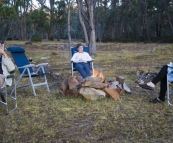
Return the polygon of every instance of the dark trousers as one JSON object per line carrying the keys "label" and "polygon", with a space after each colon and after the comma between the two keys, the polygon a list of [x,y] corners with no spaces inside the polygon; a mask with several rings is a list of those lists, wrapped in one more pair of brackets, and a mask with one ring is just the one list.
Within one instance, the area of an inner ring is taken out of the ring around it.
{"label": "dark trousers", "polygon": [[154,82],[155,86],[160,80],[160,90],[159,99],[163,101],[165,101],[165,99],[167,88],[167,71],[168,73],[167,69],[168,71],[168,66],[166,65],[164,65],[161,69],[157,75],[152,81],[153,84]]}
{"label": "dark trousers", "polygon": [[83,78],[85,78],[89,76],[91,76],[90,70],[90,66],[89,63],[79,62],[81,63],[76,63],[75,67],[78,72],[80,73]]}

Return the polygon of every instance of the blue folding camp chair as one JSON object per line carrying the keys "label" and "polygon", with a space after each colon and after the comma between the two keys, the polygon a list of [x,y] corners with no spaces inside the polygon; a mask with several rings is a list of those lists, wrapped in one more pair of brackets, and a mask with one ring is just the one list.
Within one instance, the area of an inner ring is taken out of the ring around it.
{"label": "blue folding camp chair", "polygon": [[[11,78],[12,80],[12,84],[11,88],[7,85],[6,86],[6,82],[5,81],[3,87],[0,88],[0,91],[4,93],[4,95],[5,95],[3,100],[1,100],[0,99],[0,103],[1,103],[6,106],[6,113],[7,115],[13,111],[17,109],[17,103],[16,90],[16,86],[15,81],[14,72],[11,72],[11,74],[5,77],[6,79]],[[14,104],[13,106],[12,104],[13,108],[10,106],[9,108],[9,102],[8,98],[10,98],[13,102],[14,100]],[[12,90],[11,90],[12,87],[14,89]],[[2,99],[2,97],[0,98]]]}
{"label": "blue folding camp chair", "polygon": [[173,98],[173,82],[170,82],[168,76],[169,78],[169,74],[172,74],[173,76],[173,68],[172,66],[172,71],[171,72],[167,74],[167,93],[168,105],[173,106],[173,101],[172,96]]}
{"label": "blue folding camp chair", "polygon": [[[46,75],[50,73],[49,72],[45,72],[44,66],[48,65],[48,63],[43,63],[35,65],[36,64],[30,64],[25,54],[25,50],[21,47],[17,46],[11,46],[13,47],[8,47],[7,50],[8,51],[10,52],[15,62],[20,73],[20,75],[16,83],[16,88],[21,88],[26,87],[27,90],[30,85],[32,88],[32,89],[34,96],[36,96],[35,87],[40,86],[46,85],[47,90],[49,93],[50,91],[47,80]],[[18,85],[22,77],[28,77],[29,79],[29,83],[21,86]],[[43,80],[44,81],[35,83],[33,82],[36,77],[39,77],[37,76],[42,77]],[[34,73],[33,68],[36,67],[37,67],[37,69]]]}
{"label": "blue folding camp chair", "polygon": [[[72,60],[71,63],[71,69],[72,77],[74,75],[74,71],[78,71],[75,69],[75,64]],[[93,64],[94,60],[91,61],[88,61],[88,64],[90,64],[90,68],[91,68],[93,74],[94,68],[94,62]],[[71,48],[71,56],[75,55],[73,54],[77,52],[78,52],[76,47],[72,47],[74,48]],[[84,51],[90,54],[89,47],[87,46],[83,46],[83,51]]]}

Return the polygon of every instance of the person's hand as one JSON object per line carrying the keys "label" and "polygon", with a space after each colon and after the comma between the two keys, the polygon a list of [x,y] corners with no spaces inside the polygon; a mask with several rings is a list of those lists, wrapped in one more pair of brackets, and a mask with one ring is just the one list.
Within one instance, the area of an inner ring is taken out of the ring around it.
{"label": "person's hand", "polygon": [[4,52],[1,46],[0,49],[0,54],[3,55],[3,51]]}
{"label": "person's hand", "polygon": [[0,48],[0,54],[4,56],[6,59],[7,55],[2,48],[1,46]]}
{"label": "person's hand", "polygon": [[79,62],[85,62],[85,60],[81,59],[79,59]]}

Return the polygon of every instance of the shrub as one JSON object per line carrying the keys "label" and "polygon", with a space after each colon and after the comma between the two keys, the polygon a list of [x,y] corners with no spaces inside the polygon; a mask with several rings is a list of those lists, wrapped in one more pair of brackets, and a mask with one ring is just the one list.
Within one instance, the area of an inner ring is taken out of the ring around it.
{"label": "shrub", "polygon": [[31,38],[31,42],[42,42],[42,39],[40,38]]}
{"label": "shrub", "polygon": [[28,41],[30,42],[25,42],[25,45],[32,45],[32,42]]}

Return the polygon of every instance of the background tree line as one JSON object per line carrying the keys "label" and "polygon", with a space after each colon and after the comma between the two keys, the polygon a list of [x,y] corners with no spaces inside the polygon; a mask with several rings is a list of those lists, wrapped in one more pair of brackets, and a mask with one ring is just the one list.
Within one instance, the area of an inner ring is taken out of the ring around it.
{"label": "background tree line", "polygon": [[48,0],[49,5],[46,4],[46,0],[39,0],[35,1],[38,5],[36,8],[34,1],[35,0],[5,0],[0,2],[0,39],[2,39],[3,34],[6,39],[19,40],[29,40],[33,38],[47,39],[51,40],[68,39],[84,39],[87,45],[90,45],[90,47],[95,47],[94,41],[98,41],[102,42],[107,41],[131,41],[142,41],[147,42],[151,41],[158,42],[173,42],[173,0]]}

